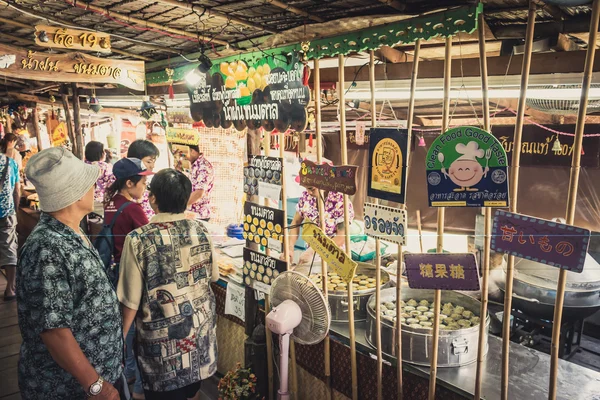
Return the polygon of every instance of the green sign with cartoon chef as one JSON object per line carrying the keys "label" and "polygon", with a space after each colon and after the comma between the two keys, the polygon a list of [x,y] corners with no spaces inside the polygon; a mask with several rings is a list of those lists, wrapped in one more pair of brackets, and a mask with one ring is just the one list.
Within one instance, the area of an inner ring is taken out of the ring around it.
{"label": "green sign with cartoon chef", "polygon": [[508,164],[506,152],[498,140],[491,134],[479,128],[473,127],[457,127],[449,130],[439,136],[431,145],[426,158],[426,165],[429,205],[433,207],[508,207]]}

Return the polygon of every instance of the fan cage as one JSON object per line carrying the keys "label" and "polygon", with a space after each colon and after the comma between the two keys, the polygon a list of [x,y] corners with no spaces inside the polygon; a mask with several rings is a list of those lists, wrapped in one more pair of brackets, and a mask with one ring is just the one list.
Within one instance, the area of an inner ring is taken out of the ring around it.
{"label": "fan cage", "polygon": [[[527,98],[526,105],[531,108],[546,113],[558,115],[577,115],[579,108],[579,100],[565,100],[541,98]],[[600,111],[600,99],[596,100],[588,100],[588,113],[592,113]],[[560,89],[581,89],[582,85],[580,83],[575,85],[561,85]],[[548,85],[539,88],[548,89],[556,89],[556,86]],[[592,84],[590,88],[599,88],[600,84]]]}

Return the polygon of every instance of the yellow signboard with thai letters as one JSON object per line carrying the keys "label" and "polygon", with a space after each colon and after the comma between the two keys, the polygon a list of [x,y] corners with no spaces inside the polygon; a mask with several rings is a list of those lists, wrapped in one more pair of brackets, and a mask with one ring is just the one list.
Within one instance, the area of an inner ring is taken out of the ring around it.
{"label": "yellow signboard with thai letters", "polygon": [[344,282],[349,283],[353,278],[358,264],[352,260],[350,256],[341,249],[317,226],[313,224],[304,224],[302,231],[302,238],[316,253],[320,255],[323,261],[327,262],[328,266],[332,268],[342,279]]}

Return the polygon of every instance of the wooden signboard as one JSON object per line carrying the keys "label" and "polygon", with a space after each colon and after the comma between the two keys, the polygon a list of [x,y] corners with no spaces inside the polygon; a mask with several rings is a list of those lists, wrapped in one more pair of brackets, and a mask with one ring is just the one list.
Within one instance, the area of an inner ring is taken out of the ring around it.
{"label": "wooden signboard", "polygon": [[166,137],[168,142],[171,143],[189,145],[199,145],[199,134],[197,129],[193,129],[177,128],[169,127],[166,131]]}
{"label": "wooden signboard", "polygon": [[341,249],[317,226],[313,224],[307,224],[303,226],[302,234],[302,238],[328,265],[331,268],[341,277],[344,282],[349,283],[354,276],[357,267],[357,263]]}
{"label": "wooden signboard", "polygon": [[458,254],[418,253],[416,254],[405,254],[405,262],[408,282],[410,288],[421,289],[458,290],[467,291],[476,291],[480,289],[479,278],[475,256],[471,253]]}
{"label": "wooden signboard", "polygon": [[327,164],[316,165],[314,162],[307,160],[302,161],[299,177],[300,179],[300,185],[307,188],[315,187],[321,190],[343,193],[349,195],[354,195],[356,192],[356,176],[358,167],[354,166],[331,166]]}
{"label": "wooden signboard", "polygon": [[104,59],[77,52],[61,54],[40,53],[2,44],[0,44],[0,60],[12,60],[14,55],[14,64],[9,61],[0,64],[0,76],[41,81],[68,82],[101,83],[119,84],[132,89],[142,91],[145,83],[145,67],[143,61],[131,61]]}
{"label": "wooden signboard", "polygon": [[111,48],[110,35],[105,33],[93,32],[83,30],[69,29],[55,26],[35,25],[35,41],[36,45],[43,47],[77,50],[98,52],[105,53],[111,53]]}
{"label": "wooden signboard", "polygon": [[[376,128],[378,129],[371,129],[370,135],[369,158],[368,196],[381,199],[392,201],[403,204],[405,203],[406,185],[408,131],[404,129]],[[359,144],[359,137],[356,136],[357,144]]]}
{"label": "wooden signboard", "polygon": [[365,232],[368,236],[395,243],[399,245],[406,245],[406,224],[407,214],[406,210],[394,208],[376,204],[364,203],[364,220]]}
{"label": "wooden signboard", "polygon": [[583,271],[591,234],[590,230],[524,215],[511,213],[499,210],[495,214],[492,236],[491,248],[496,251],[578,273]]}

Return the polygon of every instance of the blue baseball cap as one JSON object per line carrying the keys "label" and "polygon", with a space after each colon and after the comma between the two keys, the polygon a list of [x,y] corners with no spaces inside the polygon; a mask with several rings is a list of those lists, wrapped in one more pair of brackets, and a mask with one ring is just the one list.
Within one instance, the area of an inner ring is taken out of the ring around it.
{"label": "blue baseball cap", "polygon": [[154,173],[146,168],[141,160],[136,158],[123,158],[115,163],[113,167],[113,173],[117,179],[121,179],[128,178],[134,176],[143,176],[154,175]]}

